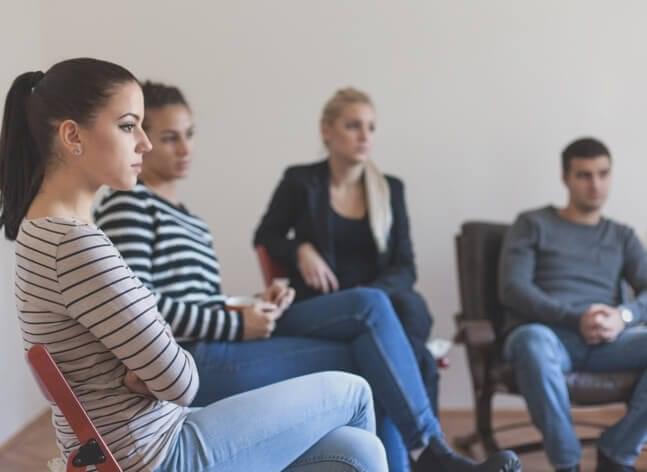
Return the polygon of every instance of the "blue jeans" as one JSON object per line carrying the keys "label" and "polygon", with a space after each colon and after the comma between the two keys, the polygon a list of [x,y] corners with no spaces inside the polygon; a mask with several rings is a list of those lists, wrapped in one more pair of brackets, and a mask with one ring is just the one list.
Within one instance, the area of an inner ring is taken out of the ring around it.
{"label": "blue jeans", "polygon": [[564,373],[574,370],[596,372],[609,372],[621,370],[635,370],[643,372],[632,395],[626,415],[602,434],[597,445],[607,457],[620,464],[631,465],[635,462],[647,440],[647,327],[626,328],[614,342],[589,346],[578,333],[567,329],[550,327],[540,324],[527,324],[514,329],[508,336],[504,345],[504,356],[513,364],[518,385],[526,401],[533,422],[542,433],[547,454],[551,462],[556,468],[572,466],[580,462],[581,449],[571,418],[569,397]]}
{"label": "blue jeans", "polygon": [[[201,341],[192,343],[184,343],[183,347],[191,353],[195,360],[201,381],[193,406],[206,406],[213,402],[247,391],[288,379],[312,373],[333,370],[339,370],[354,373],[358,371],[353,361],[351,349],[347,343],[295,337],[277,337],[266,340],[230,343]],[[399,432],[391,419],[385,416],[383,409],[376,401],[377,432],[385,447],[391,472],[406,472],[410,471],[408,453]]]}
{"label": "blue jeans", "polygon": [[391,302],[406,335],[410,342],[415,356],[419,365],[424,385],[434,413],[438,413],[438,392],[439,376],[436,361],[426,346],[432,328],[433,318],[423,297],[416,291],[412,289],[400,289],[387,294]]}
{"label": "blue jeans", "polygon": [[379,289],[365,288],[355,288],[313,298],[295,304],[287,310],[277,322],[275,335],[304,337],[346,343],[358,374],[368,380],[377,401],[399,429],[408,451],[425,446],[431,437],[441,437],[442,433],[438,422],[432,411],[416,360],[409,342],[386,294]]}
{"label": "blue jeans", "polygon": [[372,432],[375,426],[371,393],[368,384],[359,377],[338,372],[326,372],[299,377],[227,398],[190,413],[163,463],[156,471],[163,472],[208,472],[261,471],[322,472],[326,471],[347,472],[387,471],[386,459],[382,444]]}
{"label": "blue jeans", "polygon": [[[429,437],[441,435],[439,425],[429,408],[429,404],[411,348],[389,301],[381,291],[373,289],[352,289],[295,303],[278,322],[277,335],[290,337],[274,337],[268,340],[236,343],[201,342],[183,345],[192,353],[200,372],[201,384],[194,404],[201,405],[244,391],[296,376],[324,370],[341,370],[364,375],[373,389],[378,417],[378,434],[386,447],[390,471],[403,472],[409,470],[408,450],[426,444]],[[302,330],[307,339],[295,333]],[[408,439],[406,445],[402,438],[403,434]]]}

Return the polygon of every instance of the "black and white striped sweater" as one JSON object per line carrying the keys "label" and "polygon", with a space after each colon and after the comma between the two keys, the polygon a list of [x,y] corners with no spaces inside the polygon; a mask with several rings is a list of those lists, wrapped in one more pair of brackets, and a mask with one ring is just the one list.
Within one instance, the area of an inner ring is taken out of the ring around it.
{"label": "black and white striped sweater", "polygon": [[221,293],[221,281],[218,262],[213,249],[213,240],[207,225],[182,206],[177,206],[155,194],[139,182],[132,191],[112,191],[103,198],[95,213],[96,224],[102,229],[121,253],[123,258],[139,278],[157,297],[158,310],[170,325],[178,341],[206,340],[239,341],[242,337],[243,327],[241,313],[224,310],[226,296]]}

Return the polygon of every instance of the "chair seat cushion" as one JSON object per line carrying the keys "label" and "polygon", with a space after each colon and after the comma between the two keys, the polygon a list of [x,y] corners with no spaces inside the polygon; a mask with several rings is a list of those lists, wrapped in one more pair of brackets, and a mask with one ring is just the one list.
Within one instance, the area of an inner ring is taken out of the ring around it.
{"label": "chair seat cushion", "polygon": [[[572,404],[581,406],[596,405],[618,402],[628,402],[639,377],[639,372],[633,371],[618,371],[601,373],[585,372],[571,372],[566,374],[566,380]],[[508,363],[499,363],[492,370],[492,379],[496,386],[496,391],[508,393],[520,394],[515,381],[512,365]]]}

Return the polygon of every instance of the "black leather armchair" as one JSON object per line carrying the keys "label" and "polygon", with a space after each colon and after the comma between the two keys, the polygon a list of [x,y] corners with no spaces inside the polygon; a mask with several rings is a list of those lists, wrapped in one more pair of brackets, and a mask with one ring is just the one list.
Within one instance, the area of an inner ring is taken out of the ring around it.
{"label": "black leather armchair", "polygon": [[[473,434],[455,439],[455,444],[459,449],[470,450],[475,443],[480,443],[489,454],[499,449],[495,436],[497,432],[527,426],[527,424],[505,425],[494,429],[492,423],[492,398],[497,393],[519,394],[511,366],[503,361],[500,354],[502,341],[503,309],[498,299],[497,278],[499,256],[504,235],[508,229],[507,225],[473,221],[463,224],[455,242],[461,305],[461,312],[456,315],[457,333],[456,340],[466,347],[475,403],[476,429]],[[589,406],[628,401],[638,378],[637,373],[629,371],[608,373],[573,372],[567,375],[567,380],[571,401],[574,406]],[[508,446],[519,454],[544,449],[541,441]],[[583,438],[582,442],[587,445],[598,438]],[[603,424],[586,423],[587,426],[604,428]]]}

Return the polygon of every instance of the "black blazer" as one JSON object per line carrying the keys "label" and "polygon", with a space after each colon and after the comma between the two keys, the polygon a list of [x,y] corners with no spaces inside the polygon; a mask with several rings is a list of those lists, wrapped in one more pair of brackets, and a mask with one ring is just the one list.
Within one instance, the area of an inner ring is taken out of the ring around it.
{"label": "black blazer", "polygon": [[[297,267],[297,248],[303,241],[313,244],[334,273],[336,265],[329,208],[330,203],[329,188],[329,168],[327,159],[313,164],[294,166],[288,168],[274,193],[268,208],[255,233],[254,245],[263,244],[272,257],[288,269],[291,284],[296,290],[298,300],[320,294],[307,286]],[[391,205],[393,213],[393,222],[388,239],[387,249],[384,253],[378,254],[378,276],[370,286],[381,289],[388,293],[412,288],[416,281],[416,271],[402,181],[392,176],[386,176],[390,191]]]}

